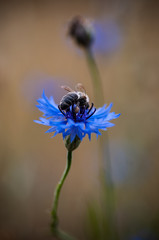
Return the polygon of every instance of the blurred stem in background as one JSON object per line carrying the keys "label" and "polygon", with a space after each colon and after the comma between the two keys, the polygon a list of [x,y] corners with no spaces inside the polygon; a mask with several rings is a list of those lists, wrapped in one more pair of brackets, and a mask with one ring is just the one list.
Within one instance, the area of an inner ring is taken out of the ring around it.
{"label": "blurred stem in background", "polygon": [[52,210],[51,214],[52,218],[51,226],[51,230],[53,234],[53,235],[57,237],[57,239],[66,240],[74,240],[74,238],[73,238],[64,232],[60,230],[59,231],[58,224],[58,219],[57,212],[58,204],[60,193],[61,190],[65,180],[67,176],[71,166],[72,158],[72,151],[68,151],[67,158],[67,162],[66,167],[60,180],[59,183],[58,183],[54,193],[54,201]]}
{"label": "blurred stem in background", "polygon": [[104,101],[104,95],[103,91],[102,82],[100,76],[100,75],[95,59],[93,55],[93,53],[90,48],[87,48],[85,51],[87,61],[90,72],[92,79],[94,95],[94,100],[95,98],[96,104],[99,108],[100,107],[103,105]]}
{"label": "blurred stem in background", "polygon": [[[98,239],[101,239],[117,240],[117,233],[115,221],[115,205],[114,186],[112,178],[111,161],[110,159],[108,135],[107,132],[100,139],[100,149],[99,153],[103,161],[102,162],[101,180],[102,184],[102,200],[104,200],[103,206],[104,212],[104,216],[102,210],[101,215],[102,223],[99,225],[103,225],[103,229],[102,232],[104,236],[101,238],[98,236]],[[92,46],[94,42],[94,30],[90,21],[87,19],[80,16],[76,16],[71,21],[68,29],[68,33],[73,40],[74,40],[76,44],[84,50],[92,79],[94,95],[95,101],[97,106],[100,107],[104,102],[104,94],[100,75],[92,50]],[[92,239],[97,239],[93,237],[99,234],[94,234]],[[90,214],[90,223],[92,220]],[[91,227],[95,229],[95,226],[95,225]],[[106,228],[108,230],[105,232]],[[93,212],[95,211],[90,211]],[[95,215],[94,218],[95,220]],[[96,222],[98,221],[93,221]]]}
{"label": "blurred stem in background", "polygon": [[[106,131],[100,139],[100,152],[102,160],[101,178],[102,186],[102,200],[104,201],[102,204],[102,208],[106,210],[104,210],[105,217],[104,215],[102,220],[101,218],[103,229],[102,231],[101,238],[104,239],[109,236],[109,239],[116,240],[119,238],[117,232],[117,227],[115,215],[115,198],[114,185],[112,177],[111,161],[110,157],[109,146],[109,141],[108,134]],[[93,88],[95,100],[98,106],[102,105],[104,101],[104,94],[100,74],[92,51],[91,48],[85,48],[85,52],[89,70],[92,78]],[[103,164],[105,165],[107,166],[103,166]]]}

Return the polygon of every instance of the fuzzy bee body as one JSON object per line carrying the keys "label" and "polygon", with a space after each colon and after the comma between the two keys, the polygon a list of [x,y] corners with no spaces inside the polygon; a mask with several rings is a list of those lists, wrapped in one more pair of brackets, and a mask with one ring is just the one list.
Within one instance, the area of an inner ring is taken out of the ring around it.
{"label": "fuzzy bee body", "polygon": [[71,105],[77,104],[78,98],[78,96],[76,92],[70,92],[68,93],[62,97],[62,98],[60,102],[60,106],[62,110],[66,110],[70,108]]}
{"label": "fuzzy bee body", "polygon": [[69,92],[68,93],[62,97],[62,98],[58,107],[60,111],[65,117],[66,119],[69,115],[70,118],[70,113],[72,116],[74,121],[76,122],[77,118],[82,118],[84,114],[86,120],[88,119],[95,113],[96,109],[95,107],[94,109],[94,104],[92,103],[90,108],[89,103],[89,98],[87,94],[86,93],[85,89],[82,84],[78,83],[75,88],[75,91],[70,88],[71,87],[66,86],[62,86],[62,88]]}
{"label": "fuzzy bee body", "polygon": [[80,111],[81,114],[84,110],[89,108],[89,98],[87,94],[86,95],[85,90],[82,84],[78,84],[77,83],[76,88],[77,91],[72,90],[70,87],[66,86],[62,86],[68,93],[62,97],[62,98],[59,105],[60,109],[65,111],[69,110],[72,105],[74,108],[74,112],[76,113]]}

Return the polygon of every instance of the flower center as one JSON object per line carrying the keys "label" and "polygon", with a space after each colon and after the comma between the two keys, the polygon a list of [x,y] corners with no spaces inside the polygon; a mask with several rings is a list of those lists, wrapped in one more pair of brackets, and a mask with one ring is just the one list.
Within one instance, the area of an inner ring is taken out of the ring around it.
{"label": "flower center", "polygon": [[58,107],[60,111],[65,117],[67,119],[71,119],[76,122],[81,122],[85,121],[91,117],[95,112],[96,110],[96,108],[94,108],[94,104],[92,103],[91,107],[86,109],[86,107],[84,106],[78,106],[75,104],[71,105],[70,107],[65,110],[62,110],[59,104]]}

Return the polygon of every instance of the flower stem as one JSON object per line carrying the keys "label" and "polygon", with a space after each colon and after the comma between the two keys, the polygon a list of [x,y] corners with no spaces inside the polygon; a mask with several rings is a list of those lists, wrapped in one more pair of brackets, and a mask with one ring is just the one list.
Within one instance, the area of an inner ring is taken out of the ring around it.
{"label": "flower stem", "polygon": [[58,183],[54,193],[54,200],[53,207],[51,213],[52,220],[51,225],[51,230],[54,236],[55,236],[59,239],[66,240],[73,240],[73,238],[67,234],[62,231],[58,229],[58,222],[59,224],[57,213],[58,203],[61,190],[62,187],[70,169],[72,160],[72,151],[68,151],[67,158],[67,162],[66,167],[60,180],[59,183]]}
{"label": "flower stem", "polygon": [[[102,191],[104,186],[106,196],[104,196],[104,198],[106,197],[106,208],[106,220],[108,223],[109,227],[109,233],[110,239],[114,239],[114,235],[116,235],[116,240],[117,238],[116,220],[115,217],[115,202],[114,189],[114,185],[112,177],[112,171],[110,155],[109,148],[109,141],[108,134],[106,131],[103,135],[103,138],[100,139],[100,153],[103,161],[102,162],[102,169],[105,169],[105,173],[103,170],[101,173],[102,187]],[[102,106],[102,105],[104,101],[104,95],[102,83],[100,75],[92,50],[87,48],[85,51],[86,56],[88,65],[92,79],[93,84],[94,96],[97,103],[97,105]]]}
{"label": "flower stem", "polygon": [[93,82],[93,86],[94,94],[95,99],[98,106],[102,106],[102,105],[104,101],[104,97],[102,83],[100,75],[95,59],[93,55],[93,53],[91,49],[86,49],[86,52],[85,50],[88,65]]}

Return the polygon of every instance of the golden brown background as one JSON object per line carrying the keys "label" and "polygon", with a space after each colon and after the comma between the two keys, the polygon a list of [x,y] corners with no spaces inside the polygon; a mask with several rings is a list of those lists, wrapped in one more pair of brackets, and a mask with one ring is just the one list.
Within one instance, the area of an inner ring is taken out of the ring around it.
{"label": "golden brown background", "polygon": [[[0,240],[25,239],[52,239],[49,231],[50,211],[52,204],[53,192],[65,166],[66,158],[66,150],[60,135],[50,139],[50,134],[43,134],[48,129],[34,123],[33,119],[38,119],[41,114],[35,106],[36,99],[40,97],[44,87],[47,95],[53,95],[56,102],[59,102],[64,93],[59,87],[63,84],[67,84],[73,87],[78,82],[83,83],[89,95],[93,100],[93,92],[91,80],[83,52],[78,49],[67,36],[67,26],[70,19],[77,14],[83,15],[95,21],[99,20],[112,21],[119,28],[121,41],[118,47],[108,53],[95,53],[102,79],[106,103],[114,102],[113,111],[123,114],[115,122],[116,126],[109,130],[109,137],[113,176],[115,185],[117,227],[121,239],[130,239],[145,230],[157,236],[159,212],[159,109],[159,16],[158,12],[159,6],[158,1],[114,1],[50,1],[0,1],[0,108],[1,112],[0,123]],[[59,212],[61,227],[75,236],[79,239],[87,239],[86,211],[88,202],[99,198],[100,180],[99,174],[100,168],[97,139],[93,137],[91,142],[86,138],[73,154],[73,163],[60,197]]]}

